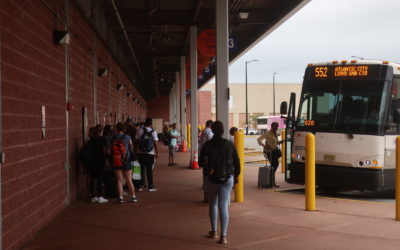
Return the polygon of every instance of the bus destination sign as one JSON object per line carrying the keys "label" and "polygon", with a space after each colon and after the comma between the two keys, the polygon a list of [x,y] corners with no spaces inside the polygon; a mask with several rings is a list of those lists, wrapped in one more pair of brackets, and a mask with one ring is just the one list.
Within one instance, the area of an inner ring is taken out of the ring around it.
{"label": "bus destination sign", "polygon": [[344,65],[329,65],[325,66],[315,66],[311,67],[311,78],[318,79],[328,79],[341,78],[376,79],[380,75],[381,69],[381,65],[348,65],[350,66]]}

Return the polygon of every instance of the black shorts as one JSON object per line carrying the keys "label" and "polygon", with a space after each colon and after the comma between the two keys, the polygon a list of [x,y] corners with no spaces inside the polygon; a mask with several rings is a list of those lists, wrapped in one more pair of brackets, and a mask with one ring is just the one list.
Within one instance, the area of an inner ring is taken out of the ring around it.
{"label": "black shorts", "polygon": [[124,171],[128,171],[133,169],[132,168],[131,164],[125,164],[125,166],[119,167],[112,167],[113,170],[117,170],[120,169]]}

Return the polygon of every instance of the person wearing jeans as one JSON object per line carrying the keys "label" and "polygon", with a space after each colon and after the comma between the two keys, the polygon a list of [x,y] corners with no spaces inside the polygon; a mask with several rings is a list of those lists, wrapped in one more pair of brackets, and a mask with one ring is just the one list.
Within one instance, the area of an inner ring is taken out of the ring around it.
{"label": "person wearing jeans", "polygon": [[[229,212],[228,208],[230,200],[230,194],[233,187],[234,179],[232,175],[226,183],[220,184],[215,184],[211,182],[208,178],[204,178],[206,187],[207,186],[209,206],[209,214],[211,226],[211,235],[208,236],[215,239],[214,232],[217,232],[218,218],[218,213],[220,221],[221,229],[221,236],[220,243],[225,244],[227,241],[226,239],[229,220]],[[221,242],[225,240],[226,242]]]}
{"label": "person wearing jeans", "polygon": [[230,195],[234,182],[237,183],[237,180],[240,173],[240,161],[235,148],[232,142],[226,139],[222,138],[223,132],[223,124],[219,121],[215,121],[211,126],[212,131],[214,134],[213,138],[204,144],[200,153],[199,165],[203,167],[203,178],[207,191],[207,196],[209,204],[209,216],[211,227],[211,229],[208,234],[208,238],[218,239],[217,228],[218,213],[219,214],[221,227],[221,231],[219,243],[222,244],[227,244],[227,233],[229,218],[228,206],[230,199]]}

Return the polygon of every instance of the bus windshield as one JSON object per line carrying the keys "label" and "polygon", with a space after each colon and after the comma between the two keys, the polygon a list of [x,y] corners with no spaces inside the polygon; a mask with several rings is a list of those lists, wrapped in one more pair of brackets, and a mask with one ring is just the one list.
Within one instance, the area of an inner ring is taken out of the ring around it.
{"label": "bus windshield", "polygon": [[257,125],[267,125],[268,123],[268,118],[257,118]]}
{"label": "bus windshield", "polygon": [[301,97],[297,122],[298,129],[302,130],[313,131],[330,132],[354,134],[378,134],[382,129],[384,122],[385,106],[387,102],[388,83],[383,80],[358,80],[354,79],[344,80],[333,79],[324,81],[312,80],[308,80],[303,83],[303,89]]}

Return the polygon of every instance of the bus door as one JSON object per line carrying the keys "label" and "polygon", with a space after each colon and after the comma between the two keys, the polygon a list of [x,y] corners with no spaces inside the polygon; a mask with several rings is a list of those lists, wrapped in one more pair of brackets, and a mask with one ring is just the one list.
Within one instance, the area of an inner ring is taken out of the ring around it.
{"label": "bus door", "polygon": [[285,149],[286,154],[284,155],[283,156],[282,161],[286,163],[285,166],[286,166],[285,171],[285,181],[289,181],[287,180],[290,179],[290,164],[292,160],[291,153],[292,155],[292,145],[294,136],[295,126],[295,118],[296,94],[292,91],[290,98],[290,100],[287,114],[286,125]]}

